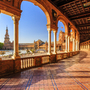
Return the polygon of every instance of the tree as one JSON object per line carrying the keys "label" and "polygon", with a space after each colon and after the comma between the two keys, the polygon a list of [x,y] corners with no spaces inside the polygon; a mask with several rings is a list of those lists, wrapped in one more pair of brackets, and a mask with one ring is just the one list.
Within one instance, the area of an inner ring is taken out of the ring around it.
{"label": "tree", "polygon": [[5,51],[2,51],[1,53],[2,57],[5,53]]}
{"label": "tree", "polygon": [[30,51],[33,53],[36,51],[33,49]]}
{"label": "tree", "polygon": [[0,42],[0,49],[2,49],[4,44]]}

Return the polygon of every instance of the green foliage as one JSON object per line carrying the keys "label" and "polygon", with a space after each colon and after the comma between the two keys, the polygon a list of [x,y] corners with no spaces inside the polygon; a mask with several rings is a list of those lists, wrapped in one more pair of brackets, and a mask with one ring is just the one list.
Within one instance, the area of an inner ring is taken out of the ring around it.
{"label": "green foliage", "polygon": [[33,54],[35,50],[34,49],[30,50],[32,51]]}
{"label": "green foliage", "polygon": [[27,48],[27,52],[29,55],[30,52]]}
{"label": "green foliage", "polygon": [[0,49],[2,49],[4,44],[0,42]]}
{"label": "green foliage", "polygon": [[0,54],[3,56],[5,53],[5,51],[2,51]]}

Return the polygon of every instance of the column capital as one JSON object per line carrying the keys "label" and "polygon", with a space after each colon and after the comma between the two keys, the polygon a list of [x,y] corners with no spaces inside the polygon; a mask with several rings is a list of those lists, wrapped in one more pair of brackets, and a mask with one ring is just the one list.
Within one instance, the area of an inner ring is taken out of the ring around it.
{"label": "column capital", "polygon": [[15,23],[16,22],[17,24],[20,19],[20,17],[15,15],[14,16],[13,14],[12,19],[14,22]]}
{"label": "column capital", "polygon": [[51,28],[47,28],[47,31],[51,31]]}
{"label": "column capital", "polygon": [[57,31],[53,30],[53,33],[57,33]]}
{"label": "column capital", "polygon": [[47,24],[46,27],[47,25],[47,29],[50,28],[51,28],[51,24]]}
{"label": "column capital", "polygon": [[69,35],[65,35],[66,39],[68,36]]}

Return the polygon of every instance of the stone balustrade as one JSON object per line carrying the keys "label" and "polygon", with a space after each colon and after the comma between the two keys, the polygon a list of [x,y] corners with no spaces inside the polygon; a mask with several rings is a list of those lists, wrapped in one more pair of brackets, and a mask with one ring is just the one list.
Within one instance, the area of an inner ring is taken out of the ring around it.
{"label": "stone balustrade", "polygon": [[36,67],[41,66],[45,64],[57,62],[57,61],[71,57],[79,53],[79,51],[75,51],[75,52],[61,53],[59,53],[55,55],[56,54],[49,55],[35,56],[33,57],[19,58],[15,60],[11,59],[13,60],[1,60],[0,63],[0,77],[2,77],[2,76],[15,73],[20,72],[23,70]]}

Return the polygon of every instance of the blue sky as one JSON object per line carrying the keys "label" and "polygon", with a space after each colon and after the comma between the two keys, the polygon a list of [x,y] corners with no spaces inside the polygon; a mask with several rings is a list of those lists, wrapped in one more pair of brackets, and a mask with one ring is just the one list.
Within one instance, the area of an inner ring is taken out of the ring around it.
{"label": "blue sky", "polygon": [[[39,7],[34,5],[33,3],[25,1],[23,1],[21,5],[21,8],[22,12],[21,17],[19,23],[19,43],[32,43],[37,40],[40,39],[43,41],[48,41],[48,35],[47,26],[46,28],[47,21],[46,17],[44,13]],[[10,39],[10,41],[13,41],[14,33],[13,27],[14,27],[12,18],[10,18],[12,17],[4,14],[0,14],[0,42],[4,42],[4,39],[6,30],[6,26],[8,26],[8,30]],[[59,29],[58,27],[57,39],[58,41],[58,38],[60,30],[65,31],[65,30],[64,26],[62,22],[59,22],[58,25]],[[51,40],[53,41],[54,36],[52,31],[51,36]],[[63,29],[61,28],[62,26],[63,28]]]}

